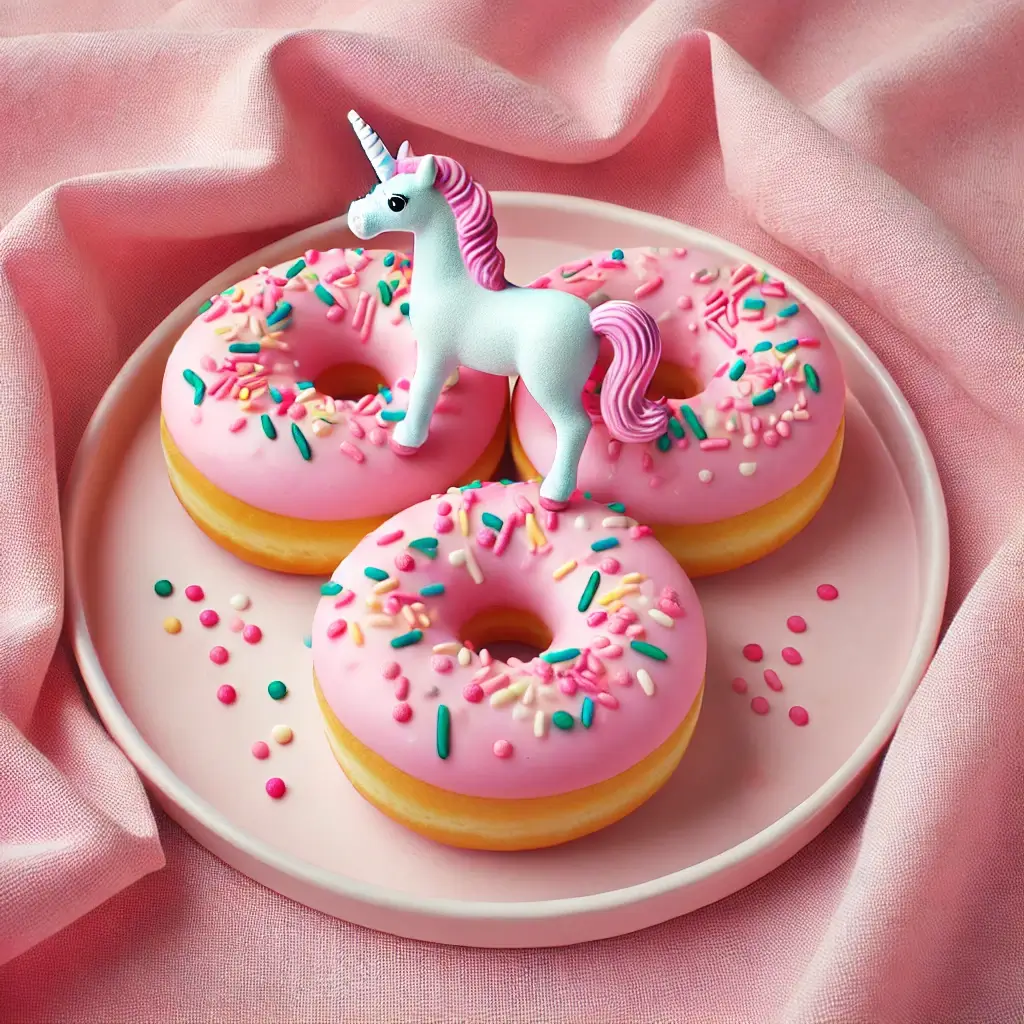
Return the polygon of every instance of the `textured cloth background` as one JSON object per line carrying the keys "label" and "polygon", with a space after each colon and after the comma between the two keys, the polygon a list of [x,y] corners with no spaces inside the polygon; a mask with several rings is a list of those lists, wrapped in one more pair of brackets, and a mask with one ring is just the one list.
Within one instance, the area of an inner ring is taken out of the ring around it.
{"label": "textured cloth background", "polygon": [[[0,1019],[5,1022],[326,1021],[1006,1022],[1024,1020],[1024,638],[1022,500],[1024,496],[1024,205],[1024,8],[988,0],[560,0],[384,0],[374,3],[250,0],[7,0],[0,7],[0,958]],[[84,708],[60,634],[62,581],[58,496],[88,417],[126,356],[178,301],[224,266],[290,230],[338,214],[367,183],[343,115],[355,104],[387,138],[460,158],[489,186],[582,194],[670,216],[732,239],[784,267],[835,305],[880,355],[914,406],[938,460],[951,513],[953,564],[946,636],[873,784],[821,838],[769,878],[719,905],[637,935],[566,950],[495,952],[438,948],[367,932],[295,906],[228,869],[150,809],[135,773]]]}

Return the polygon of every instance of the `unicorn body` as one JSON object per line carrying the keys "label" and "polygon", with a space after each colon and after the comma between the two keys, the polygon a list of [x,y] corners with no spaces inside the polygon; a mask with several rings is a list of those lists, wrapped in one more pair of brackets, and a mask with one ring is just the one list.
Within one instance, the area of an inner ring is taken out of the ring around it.
{"label": "unicorn body", "polygon": [[575,488],[578,464],[592,426],[581,397],[598,357],[601,335],[611,341],[613,356],[601,392],[601,413],[613,437],[626,442],[651,441],[666,431],[667,409],[644,398],[661,353],[660,333],[653,318],[631,302],[606,302],[592,311],[587,301],[561,291],[517,287],[504,278],[504,259],[497,247],[497,229],[489,196],[456,161],[440,156],[412,157],[405,143],[393,159],[374,132],[353,111],[348,115],[381,183],[348,209],[348,225],[364,241],[386,231],[411,231],[415,241],[409,315],[418,350],[405,419],[395,427],[391,445],[402,454],[413,454],[427,439],[431,417],[446,380],[461,366],[491,374],[518,376],[552,421],[557,438],[553,463],[539,490],[544,507],[563,509]]}

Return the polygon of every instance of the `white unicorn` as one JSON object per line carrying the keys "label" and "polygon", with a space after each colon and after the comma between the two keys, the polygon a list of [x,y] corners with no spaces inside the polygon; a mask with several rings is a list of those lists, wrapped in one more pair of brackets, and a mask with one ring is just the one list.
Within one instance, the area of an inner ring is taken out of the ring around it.
{"label": "white unicorn", "polygon": [[584,299],[556,290],[516,287],[504,278],[504,257],[497,247],[497,229],[489,195],[456,160],[442,156],[414,157],[404,142],[395,159],[368,125],[353,110],[347,115],[380,181],[366,196],[350,204],[347,225],[363,241],[389,231],[412,232],[415,240],[409,316],[417,344],[417,358],[406,415],[392,433],[392,447],[402,454],[412,454],[426,442],[431,416],[446,380],[461,366],[487,373],[519,377],[552,421],[557,440],[553,462],[539,492],[544,508],[564,510],[576,486],[578,466],[592,424],[581,397],[598,355],[601,335],[609,340],[614,354],[600,392],[600,414],[613,437],[624,442],[649,442],[665,432],[668,410],[644,397],[661,354],[661,338],[655,319],[632,302],[608,301],[592,310]]}

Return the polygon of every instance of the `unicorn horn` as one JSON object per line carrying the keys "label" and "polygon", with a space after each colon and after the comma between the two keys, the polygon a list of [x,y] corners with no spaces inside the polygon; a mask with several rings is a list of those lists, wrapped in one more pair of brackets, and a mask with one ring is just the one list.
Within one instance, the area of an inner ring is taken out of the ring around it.
{"label": "unicorn horn", "polygon": [[396,173],[396,165],[394,159],[378,136],[354,110],[349,110],[348,119],[361,143],[362,147],[381,182],[386,181]]}
{"label": "unicorn horn", "polygon": [[397,155],[398,160],[413,158],[414,154],[408,141],[403,141],[399,148]]}

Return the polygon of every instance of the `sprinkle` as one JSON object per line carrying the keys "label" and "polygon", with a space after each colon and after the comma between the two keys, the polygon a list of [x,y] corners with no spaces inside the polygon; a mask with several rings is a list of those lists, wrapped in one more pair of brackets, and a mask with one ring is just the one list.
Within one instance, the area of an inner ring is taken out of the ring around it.
{"label": "sprinkle", "polygon": [[291,433],[294,441],[303,459],[307,461],[311,460],[312,452],[308,441],[296,422],[291,423]]}
{"label": "sprinkle", "polygon": [[574,720],[571,714],[563,710],[557,710],[552,716],[552,723],[559,729],[567,731],[572,729],[574,724]]}
{"label": "sprinkle", "polygon": [[173,591],[173,585],[168,579],[159,579],[154,585],[154,590],[157,595],[161,597],[167,597],[171,595]]}
{"label": "sprinkle", "polygon": [[711,470],[703,469],[698,472],[698,478],[701,482],[706,484],[711,482],[713,479],[713,474]]}
{"label": "sprinkle", "polygon": [[287,686],[281,680],[274,680],[269,684],[267,689],[269,695],[273,700],[278,701],[284,698],[288,692]]}
{"label": "sprinkle", "polygon": [[818,597],[824,601],[831,601],[836,599],[839,595],[838,589],[834,586],[830,584],[823,584],[818,586],[816,592]]}
{"label": "sprinkle", "polygon": [[361,463],[366,459],[362,452],[348,441],[342,441],[339,446],[339,450],[348,457],[353,459],[357,463]]}
{"label": "sprinkle", "polygon": [[390,578],[375,585],[374,590],[374,595],[385,595],[396,589],[400,586],[400,581],[395,578]]}
{"label": "sprinkle", "polygon": [[798,633],[806,632],[807,626],[806,620],[802,616],[794,615],[787,618],[786,626],[791,632]]}
{"label": "sprinkle", "polygon": [[799,306],[797,303],[793,303],[783,308],[778,310],[776,314],[777,317],[788,318],[796,315],[799,311]]}
{"label": "sprinkle", "polygon": [[211,628],[219,622],[219,615],[214,609],[204,609],[199,616],[199,620],[202,625],[207,628]]}
{"label": "sprinkle", "polygon": [[620,542],[618,538],[614,537],[610,537],[597,540],[591,544],[591,549],[595,552],[599,552],[611,549],[619,546]]}
{"label": "sprinkle", "polygon": [[763,658],[764,653],[762,648],[759,644],[753,643],[745,645],[742,649],[742,653],[745,659],[752,662],[760,662]]}
{"label": "sprinkle", "polygon": [[185,588],[185,595],[188,600],[194,602],[200,601],[204,598],[205,594],[202,587],[193,584]]}
{"label": "sprinkle", "polygon": [[791,351],[797,347],[799,343],[797,339],[790,339],[786,341],[776,344],[775,347],[776,351],[785,353]]}
{"label": "sprinkle", "polygon": [[400,635],[391,639],[390,643],[392,647],[397,649],[413,645],[419,642],[423,637],[423,632],[419,629],[414,629],[406,633]]}
{"label": "sprinkle", "polygon": [[212,662],[218,665],[224,665],[229,659],[229,655],[227,650],[221,646],[214,646],[209,653],[209,657]]}
{"label": "sprinkle", "polygon": [[790,708],[788,714],[791,721],[798,726],[806,726],[809,721],[809,715],[805,708],[798,705]]}
{"label": "sprinkle", "polygon": [[659,609],[648,609],[648,616],[666,628],[674,628],[674,619]]}
{"label": "sprinkle", "polygon": [[432,537],[425,537],[410,541],[407,546],[415,549],[432,559],[437,557],[438,538]]}
{"label": "sprinkle", "polygon": [[377,286],[381,302],[386,306],[390,306],[393,296],[391,288],[387,282],[383,280],[377,282]]}
{"label": "sprinkle", "polygon": [[216,693],[217,700],[226,705],[233,704],[237,698],[237,691],[231,684],[224,684],[219,687]]}
{"label": "sprinkle", "polygon": [[630,645],[633,650],[655,660],[662,661],[666,661],[668,658],[667,652],[656,646],[639,640],[631,640]]}
{"label": "sprinkle", "polygon": [[593,723],[594,711],[594,705],[593,700],[589,697],[584,697],[582,704],[580,716],[580,720],[583,727],[589,729]]}
{"label": "sprinkle", "polygon": [[255,354],[260,352],[262,346],[258,343],[233,343],[229,345],[229,352],[236,354]]}
{"label": "sprinkle", "polygon": [[261,426],[266,437],[272,440],[276,439],[277,435],[276,427],[274,425],[269,415],[265,414],[261,414]]}
{"label": "sprinkle", "polygon": [[771,668],[764,670],[763,675],[765,682],[770,689],[777,692],[781,692],[783,688],[782,682],[778,674]]}
{"label": "sprinkle", "polygon": [[197,406],[201,404],[205,396],[206,390],[206,386],[202,379],[191,369],[184,369],[183,376],[186,381],[193,389],[193,404]]}
{"label": "sprinkle", "polygon": [[773,403],[776,397],[776,392],[770,388],[752,397],[750,400],[752,405],[759,407]]}
{"label": "sprinkle", "polygon": [[550,664],[554,664],[571,660],[579,656],[581,652],[578,648],[566,648],[561,650],[549,651],[544,653],[540,656],[542,660]]}
{"label": "sprinkle", "polygon": [[428,597],[441,595],[445,593],[445,588],[444,584],[439,582],[426,585],[419,590],[420,596]]}
{"label": "sprinkle", "polygon": [[728,374],[729,378],[733,381],[739,380],[743,375],[746,369],[746,365],[745,361],[741,359],[737,359],[729,369]]}
{"label": "sprinkle", "polygon": [[740,474],[746,477],[752,476],[756,470],[757,463],[753,462],[742,462],[738,467]]}
{"label": "sprinkle", "polygon": [[252,756],[260,760],[264,760],[270,756],[270,747],[263,741],[255,741],[251,747]]}
{"label": "sprinkle", "polygon": [[634,298],[638,300],[650,295],[661,287],[663,283],[663,277],[660,275],[656,275],[643,283],[634,290]]}
{"label": "sprinkle", "polygon": [[359,647],[363,646],[364,638],[361,628],[358,623],[354,622],[351,625],[351,633],[354,644]]}
{"label": "sprinkle", "polygon": [[735,693],[742,695],[748,691],[748,685],[746,680],[741,677],[737,677],[732,680],[731,687]]}
{"label": "sprinkle", "polygon": [[798,665],[802,663],[803,659],[799,651],[791,647],[784,647],[781,652],[781,656],[786,663],[792,665]]}
{"label": "sprinkle", "polygon": [[595,570],[591,574],[578,602],[578,611],[582,613],[588,610],[599,587],[601,576],[600,572]]}
{"label": "sprinkle", "polygon": [[180,620],[174,617],[169,617],[164,620],[163,625],[164,630],[169,634],[176,634],[180,632],[182,627]]}
{"label": "sprinkle", "polygon": [[460,532],[464,537],[468,537],[470,533],[468,515],[466,509],[460,506],[457,513],[459,522]]}
{"label": "sprinkle", "polygon": [[208,299],[200,306],[196,315],[200,315],[208,311],[212,306],[212,300]]}
{"label": "sprinkle", "polygon": [[479,683],[472,682],[464,687],[462,694],[465,700],[471,703],[478,703],[482,701],[485,693]]}
{"label": "sprinkle", "polygon": [[646,578],[642,573],[636,572],[632,572],[623,576],[622,583],[627,585],[643,583]]}
{"label": "sprinkle", "polygon": [[312,638],[311,634],[304,635],[302,640],[303,644],[307,649],[311,648],[312,644]]}
{"label": "sprinkle", "polygon": [[321,595],[326,596],[334,596],[340,593],[343,588],[341,584],[333,581],[329,581],[321,585],[320,590]]}
{"label": "sprinkle", "polygon": [[757,715],[764,715],[768,714],[770,707],[769,703],[765,697],[761,696],[756,696],[751,701],[750,707]]}
{"label": "sprinkle", "polygon": [[287,269],[285,274],[286,278],[291,279],[295,277],[306,268],[306,261],[300,258],[292,266]]}
{"label": "sprinkle", "polygon": [[377,582],[381,582],[389,578],[389,574],[384,570],[371,566],[367,566],[364,570],[364,575],[368,578]]}
{"label": "sprinkle", "polygon": [[807,383],[812,392],[816,393],[820,393],[820,380],[817,373],[809,363],[804,363],[804,375]]}
{"label": "sprinkle", "polygon": [[507,740],[502,739],[495,742],[492,748],[494,755],[501,759],[506,759],[512,756],[513,750],[512,744]]}
{"label": "sprinkle", "polygon": [[447,759],[450,753],[451,735],[451,716],[449,708],[444,704],[440,704],[437,709],[436,728],[436,751],[439,758]]}
{"label": "sprinkle", "polygon": [[679,410],[688,425],[698,440],[705,440],[707,437],[707,433],[696,414],[688,405],[682,405]]}
{"label": "sprinkle", "polygon": [[560,580],[577,568],[577,563],[575,560],[571,560],[564,563],[553,572],[552,576],[555,581]]}
{"label": "sprinkle", "polygon": [[648,672],[643,668],[636,670],[636,678],[643,692],[649,697],[654,695],[655,687],[653,680]]}
{"label": "sprinkle", "polygon": [[[531,681],[527,679],[522,679],[511,685],[505,686],[492,693],[489,702],[492,707],[500,707],[517,701],[525,692]],[[488,690],[489,686],[486,682],[483,687],[485,694]],[[494,685],[498,680],[490,680],[490,685]]]}
{"label": "sprinkle", "polygon": [[493,530],[500,531],[503,524],[501,519],[495,515],[489,512],[484,512],[481,517],[483,524]]}
{"label": "sprinkle", "polygon": [[232,608],[238,611],[246,610],[251,604],[250,598],[247,595],[241,594],[235,594],[230,598],[229,603]]}
{"label": "sprinkle", "polygon": [[761,311],[765,308],[766,303],[761,299],[751,297],[743,299],[743,308],[751,310]]}
{"label": "sprinkle", "polygon": [[328,626],[326,632],[328,638],[335,639],[343,635],[347,629],[347,622],[343,619],[338,619],[331,622]]}
{"label": "sprinkle", "polygon": [[281,799],[285,794],[287,790],[285,782],[277,776],[268,780],[265,785],[266,793],[273,799]]}
{"label": "sprinkle", "polygon": [[610,255],[612,260],[620,261],[624,260],[625,255],[622,249],[617,248],[612,250]]}

